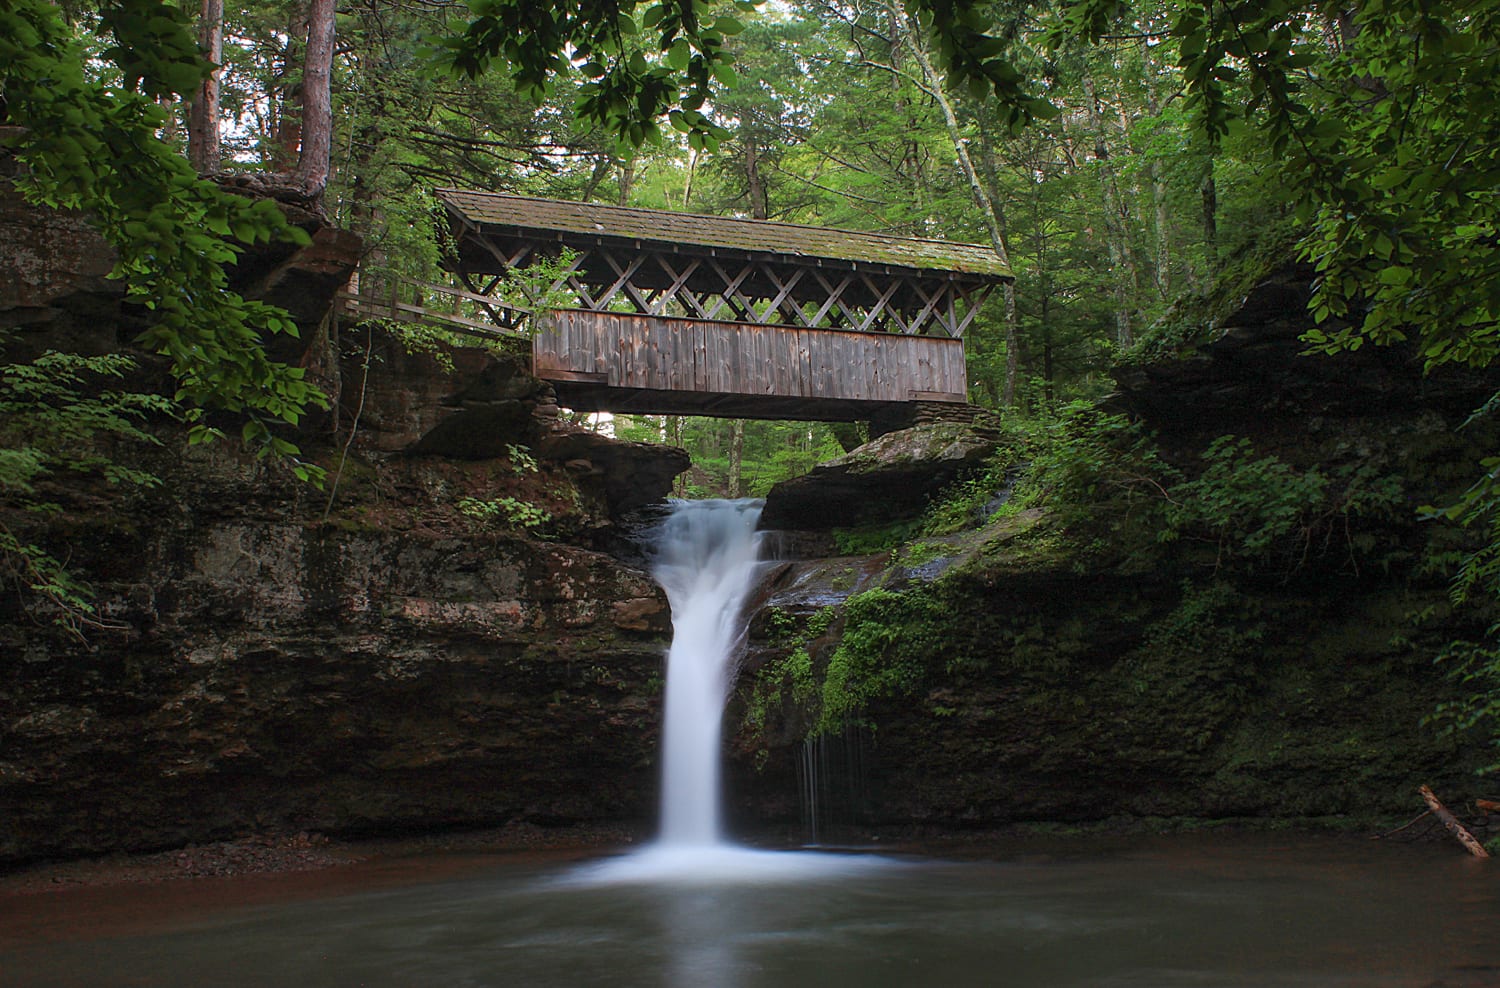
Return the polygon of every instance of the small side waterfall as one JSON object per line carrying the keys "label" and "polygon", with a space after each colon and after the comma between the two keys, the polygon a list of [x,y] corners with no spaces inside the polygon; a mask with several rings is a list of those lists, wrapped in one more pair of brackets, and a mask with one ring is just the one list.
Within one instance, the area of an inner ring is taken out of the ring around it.
{"label": "small side waterfall", "polygon": [[731,687],[743,631],[742,612],[746,596],[754,586],[759,550],[756,528],[763,502],[758,500],[678,502],[661,530],[653,573],[668,595],[673,617],[674,639],[668,654],[665,703],[660,843],[666,847],[709,846],[720,843],[720,752],[723,709]]}

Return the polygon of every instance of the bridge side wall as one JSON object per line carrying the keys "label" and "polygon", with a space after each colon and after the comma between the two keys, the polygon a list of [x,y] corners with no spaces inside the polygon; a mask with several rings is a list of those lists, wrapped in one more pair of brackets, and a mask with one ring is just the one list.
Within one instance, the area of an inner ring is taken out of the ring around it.
{"label": "bridge side wall", "polygon": [[540,320],[532,345],[536,375],[549,380],[578,381],[627,390],[870,402],[965,401],[966,377],[961,339],[773,326],[563,309]]}

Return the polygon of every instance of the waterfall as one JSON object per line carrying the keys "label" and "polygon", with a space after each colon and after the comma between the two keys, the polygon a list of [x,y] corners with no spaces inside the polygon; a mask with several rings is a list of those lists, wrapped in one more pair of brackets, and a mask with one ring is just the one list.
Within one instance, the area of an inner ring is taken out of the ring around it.
{"label": "waterfall", "polygon": [[581,866],[553,884],[588,887],[627,883],[676,884],[720,886],[752,882],[792,882],[844,876],[859,871],[893,866],[881,857],[753,850],[724,841],[720,819],[720,756],[723,710],[732,686],[744,630],[744,603],[756,580],[760,542],[755,530],[763,503],[758,500],[677,502],[660,530],[655,547],[653,574],[666,591],[672,611],[674,637],[668,653],[662,755],[661,835],[652,845],[630,854]]}
{"label": "waterfall", "polygon": [[674,638],[668,654],[662,755],[663,759],[660,843],[666,847],[707,846],[721,842],[719,775],[722,718],[742,640],[744,599],[753,587],[758,567],[759,541],[755,531],[763,502],[757,500],[676,502],[659,535],[653,575],[666,591],[672,612]]}

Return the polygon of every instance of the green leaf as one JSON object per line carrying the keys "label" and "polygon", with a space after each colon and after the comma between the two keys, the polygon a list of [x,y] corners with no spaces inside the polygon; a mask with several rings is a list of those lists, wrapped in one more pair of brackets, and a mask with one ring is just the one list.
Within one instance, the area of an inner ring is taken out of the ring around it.
{"label": "green leaf", "polygon": [[1384,267],[1379,273],[1377,279],[1380,284],[1389,286],[1400,287],[1406,286],[1412,281],[1413,273],[1409,268],[1397,265]]}

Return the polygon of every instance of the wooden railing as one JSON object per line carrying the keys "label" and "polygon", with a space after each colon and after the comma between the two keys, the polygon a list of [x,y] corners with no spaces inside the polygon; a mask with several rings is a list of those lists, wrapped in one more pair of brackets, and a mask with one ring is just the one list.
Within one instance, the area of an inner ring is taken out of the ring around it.
{"label": "wooden railing", "polygon": [[349,288],[336,294],[341,313],[353,319],[389,319],[402,322],[438,325],[460,334],[504,339],[529,337],[524,325],[532,314],[531,310],[498,299],[449,286],[423,282],[386,272],[361,271],[351,282]]}

